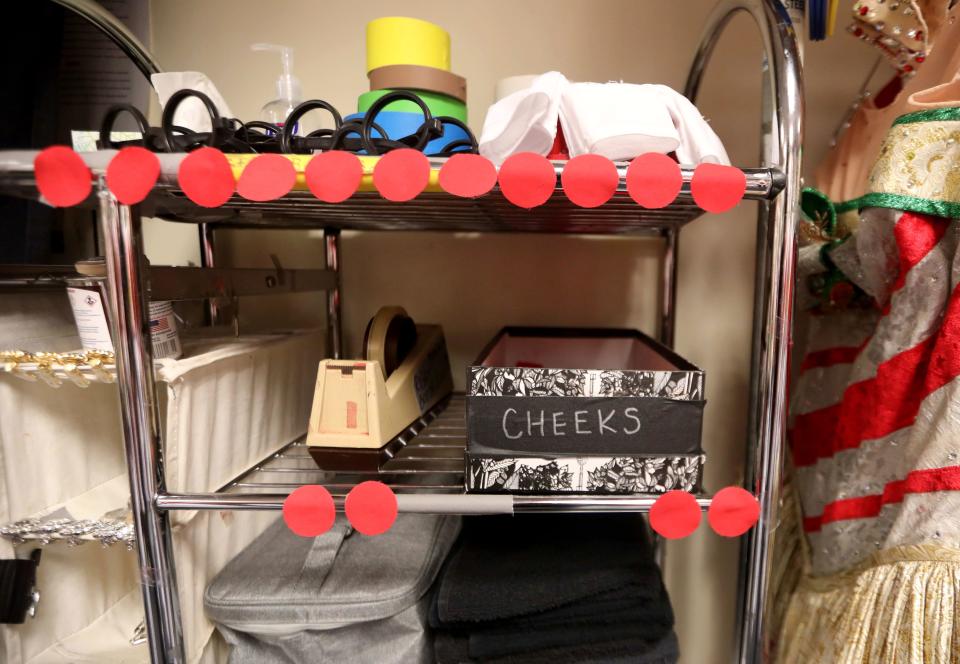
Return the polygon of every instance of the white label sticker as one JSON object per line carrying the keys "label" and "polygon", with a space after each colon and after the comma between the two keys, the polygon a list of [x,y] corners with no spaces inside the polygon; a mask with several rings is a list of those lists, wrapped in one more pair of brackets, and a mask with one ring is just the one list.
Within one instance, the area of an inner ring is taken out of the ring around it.
{"label": "white label sticker", "polygon": [[113,347],[102,300],[98,291],[68,287],[67,290],[83,350],[113,351]]}

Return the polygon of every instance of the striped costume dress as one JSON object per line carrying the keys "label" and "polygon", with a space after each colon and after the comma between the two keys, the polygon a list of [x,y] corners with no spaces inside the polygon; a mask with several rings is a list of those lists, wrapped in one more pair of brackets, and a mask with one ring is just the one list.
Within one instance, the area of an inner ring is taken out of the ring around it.
{"label": "striped costume dress", "polygon": [[[960,108],[946,108],[901,115],[890,130],[870,177],[870,191],[860,199],[839,205],[820,201],[821,218],[833,233],[833,214],[846,215],[848,234],[810,243],[799,251],[798,329],[790,414],[791,488],[797,507],[795,525],[804,536],[794,552],[803,569],[779,608],[780,628],[773,644],[778,661],[832,664],[902,663],[921,664],[960,662],[960,508],[960,140]],[[788,505],[782,531],[789,533],[791,511]],[[787,551],[790,539],[787,535],[779,545]]]}

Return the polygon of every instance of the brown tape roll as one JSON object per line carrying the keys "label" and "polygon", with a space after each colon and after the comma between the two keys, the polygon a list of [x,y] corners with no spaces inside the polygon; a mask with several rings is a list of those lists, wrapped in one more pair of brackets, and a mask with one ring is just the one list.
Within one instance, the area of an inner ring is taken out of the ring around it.
{"label": "brown tape roll", "polygon": [[379,67],[368,72],[371,90],[390,89],[401,89],[422,90],[444,94],[466,103],[466,79],[451,72],[435,68],[417,65],[398,64]]}

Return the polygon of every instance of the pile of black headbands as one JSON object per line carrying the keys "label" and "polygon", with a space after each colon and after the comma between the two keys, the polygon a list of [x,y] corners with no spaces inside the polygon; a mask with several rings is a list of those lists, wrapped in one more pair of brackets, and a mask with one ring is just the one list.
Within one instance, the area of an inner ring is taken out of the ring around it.
{"label": "pile of black headbands", "polygon": [[[458,119],[447,116],[433,116],[425,102],[416,94],[406,91],[391,92],[378,99],[361,118],[344,121],[337,109],[327,102],[319,99],[305,101],[297,106],[280,126],[263,121],[243,122],[236,118],[223,118],[209,97],[199,91],[184,89],[173,94],[164,107],[160,128],[151,127],[140,110],[129,104],[116,105],[108,109],[101,126],[98,144],[101,149],[114,149],[134,145],[144,147],[155,152],[188,152],[204,146],[214,147],[226,153],[263,153],[308,154],[321,151],[338,150],[371,155],[381,155],[394,149],[409,148],[423,152],[430,142],[443,136],[445,126],[453,125],[463,130],[469,138],[448,142],[441,151],[427,155],[442,157],[461,152],[477,153],[477,140],[466,125]],[[417,104],[423,113],[423,122],[414,134],[392,138],[376,121],[376,116],[390,104],[401,99]],[[208,132],[197,132],[174,124],[173,119],[180,104],[190,97],[200,99],[209,114],[212,129]],[[325,110],[332,116],[334,126],[313,131],[302,137],[295,133],[296,127],[305,114],[315,110]],[[112,141],[111,136],[115,122],[124,113],[130,114],[136,123],[142,138],[126,141]]]}

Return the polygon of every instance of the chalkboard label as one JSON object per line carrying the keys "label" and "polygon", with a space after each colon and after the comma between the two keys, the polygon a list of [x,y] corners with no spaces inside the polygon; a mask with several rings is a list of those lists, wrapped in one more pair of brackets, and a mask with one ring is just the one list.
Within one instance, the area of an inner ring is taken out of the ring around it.
{"label": "chalkboard label", "polygon": [[467,398],[468,451],[475,454],[691,454],[700,453],[703,401],[681,401],[652,397],[540,397],[484,396]]}

